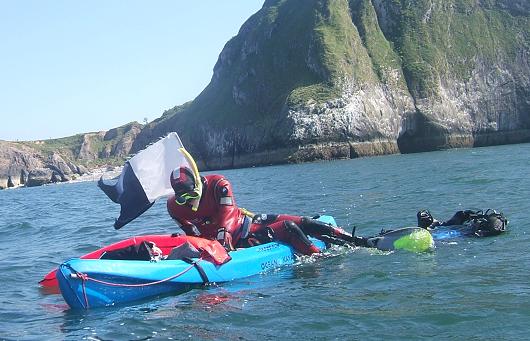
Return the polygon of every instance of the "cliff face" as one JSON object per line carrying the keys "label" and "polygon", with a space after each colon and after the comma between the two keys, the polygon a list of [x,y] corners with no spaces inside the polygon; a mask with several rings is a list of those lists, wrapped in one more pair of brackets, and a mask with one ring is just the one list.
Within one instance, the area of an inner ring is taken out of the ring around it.
{"label": "cliff face", "polygon": [[158,119],[143,127],[136,123],[98,133],[82,134],[62,139],[25,143],[0,142],[0,187],[23,182],[32,168],[41,170],[38,176],[62,181],[68,177],[68,167],[75,176],[80,167],[122,162],[127,153],[136,152],[171,131],[177,131],[202,170],[384,154],[426,151],[446,148],[479,146],[530,141],[530,1],[521,0],[267,0],[261,9],[242,26],[238,34],[225,45],[215,66],[211,82],[196,99],[167,111]]}
{"label": "cliff face", "polygon": [[[413,3],[402,2],[400,6],[384,1],[372,1],[383,34],[391,41],[402,56],[402,66],[409,90],[415,102],[416,114],[407,118],[406,128],[399,136],[400,149],[405,152],[437,149],[443,147],[473,146],[528,141],[528,133],[530,110],[530,69],[528,60],[530,41],[530,29],[529,24],[530,4],[526,1],[420,1]],[[393,18],[402,18],[398,22]]]}
{"label": "cliff face", "polygon": [[242,26],[238,35],[228,42],[220,55],[210,85],[192,102],[170,110],[143,129],[134,143],[133,150],[138,150],[170,131],[177,131],[203,169],[233,167],[307,160],[429,150],[454,147],[523,142],[530,140],[530,6],[527,0],[270,0]]}
{"label": "cliff face", "polygon": [[65,138],[39,141],[23,142],[14,142],[0,141],[0,188],[15,187],[20,185],[35,186],[53,182],[59,182],[71,180],[88,172],[88,168],[97,166],[101,163],[106,164],[117,163],[121,165],[125,157],[129,155],[133,142],[143,126],[135,122],[104,132],[81,134]]}

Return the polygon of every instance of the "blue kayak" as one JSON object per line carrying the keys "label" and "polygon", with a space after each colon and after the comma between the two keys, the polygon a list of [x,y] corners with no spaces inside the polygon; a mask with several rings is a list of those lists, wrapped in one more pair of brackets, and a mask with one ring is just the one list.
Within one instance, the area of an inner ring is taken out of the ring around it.
{"label": "blue kayak", "polygon": [[[116,305],[166,294],[178,294],[208,283],[221,283],[256,275],[283,266],[295,263],[295,251],[291,246],[276,242],[265,244],[230,252],[231,260],[225,264],[219,265],[197,258],[185,260],[162,260],[155,262],[140,260],[85,259],[77,258],[71,259],[60,265],[56,275],[61,293],[65,300],[71,308],[90,308]],[[330,216],[321,216],[319,220],[336,226],[334,218]],[[320,240],[311,239],[318,248],[325,249],[325,243]]]}

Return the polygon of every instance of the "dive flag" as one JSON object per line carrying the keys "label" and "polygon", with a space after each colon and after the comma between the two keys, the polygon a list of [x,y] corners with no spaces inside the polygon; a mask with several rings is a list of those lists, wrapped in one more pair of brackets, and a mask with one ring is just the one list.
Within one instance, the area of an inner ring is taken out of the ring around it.
{"label": "dive flag", "polygon": [[143,150],[126,162],[119,177],[111,180],[103,180],[102,176],[97,184],[101,189],[112,201],[121,205],[120,214],[114,224],[115,229],[119,229],[139,216],[152,206],[158,198],[170,195],[173,191],[170,182],[170,174],[175,168],[186,166],[192,169],[196,169],[196,165],[191,157],[185,150],[177,133],[173,132]]}

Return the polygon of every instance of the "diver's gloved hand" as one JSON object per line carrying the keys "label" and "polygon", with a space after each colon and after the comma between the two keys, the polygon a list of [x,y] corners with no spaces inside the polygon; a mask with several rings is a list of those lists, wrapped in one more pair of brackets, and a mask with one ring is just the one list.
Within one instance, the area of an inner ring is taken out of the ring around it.
{"label": "diver's gloved hand", "polygon": [[434,229],[439,226],[442,226],[443,224],[444,223],[439,221],[435,219],[434,219],[432,224],[427,227],[426,229],[429,230]]}
{"label": "diver's gloved hand", "polygon": [[227,251],[232,251],[236,249],[233,246],[233,239],[230,233],[226,231],[226,228],[219,228],[217,232],[217,236],[216,238],[219,242]]}

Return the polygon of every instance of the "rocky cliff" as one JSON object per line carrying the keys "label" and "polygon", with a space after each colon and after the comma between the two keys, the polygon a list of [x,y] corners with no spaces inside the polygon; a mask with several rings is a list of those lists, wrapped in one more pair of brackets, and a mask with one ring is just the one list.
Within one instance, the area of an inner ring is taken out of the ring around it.
{"label": "rocky cliff", "polygon": [[390,153],[423,151],[447,148],[525,142],[530,140],[530,3],[525,0],[269,0],[241,28],[239,34],[228,42],[219,56],[211,82],[194,101],[172,109],[143,129],[132,147],[137,150],[170,131],[177,131],[204,169],[233,167]]}
{"label": "rocky cliff", "polygon": [[39,141],[17,142],[0,141],[0,189],[23,185],[31,187],[49,183],[69,181],[80,175],[88,173],[90,168],[102,165],[122,164],[124,159],[129,155],[133,142],[143,126],[138,123],[135,122],[103,132],[81,134],[64,138]]}
{"label": "rocky cliff", "polygon": [[164,112],[162,116],[144,127],[134,124],[99,133],[82,134],[63,139],[19,144],[0,142],[0,187],[24,182],[30,168],[38,169],[50,181],[63,181],[68,174],[68,167],[75,175],[77,164],[89,166],[121,160],[130,152],[136,152],[171,131],[177,131],[202,170],[384,154],[425,151],[456,147],[469,147],[530,141],[530,1],[522,0],[267,0],[261,9],[244,24],[237,35],[227,43],[218,58],[210,84],[194,100]]}

